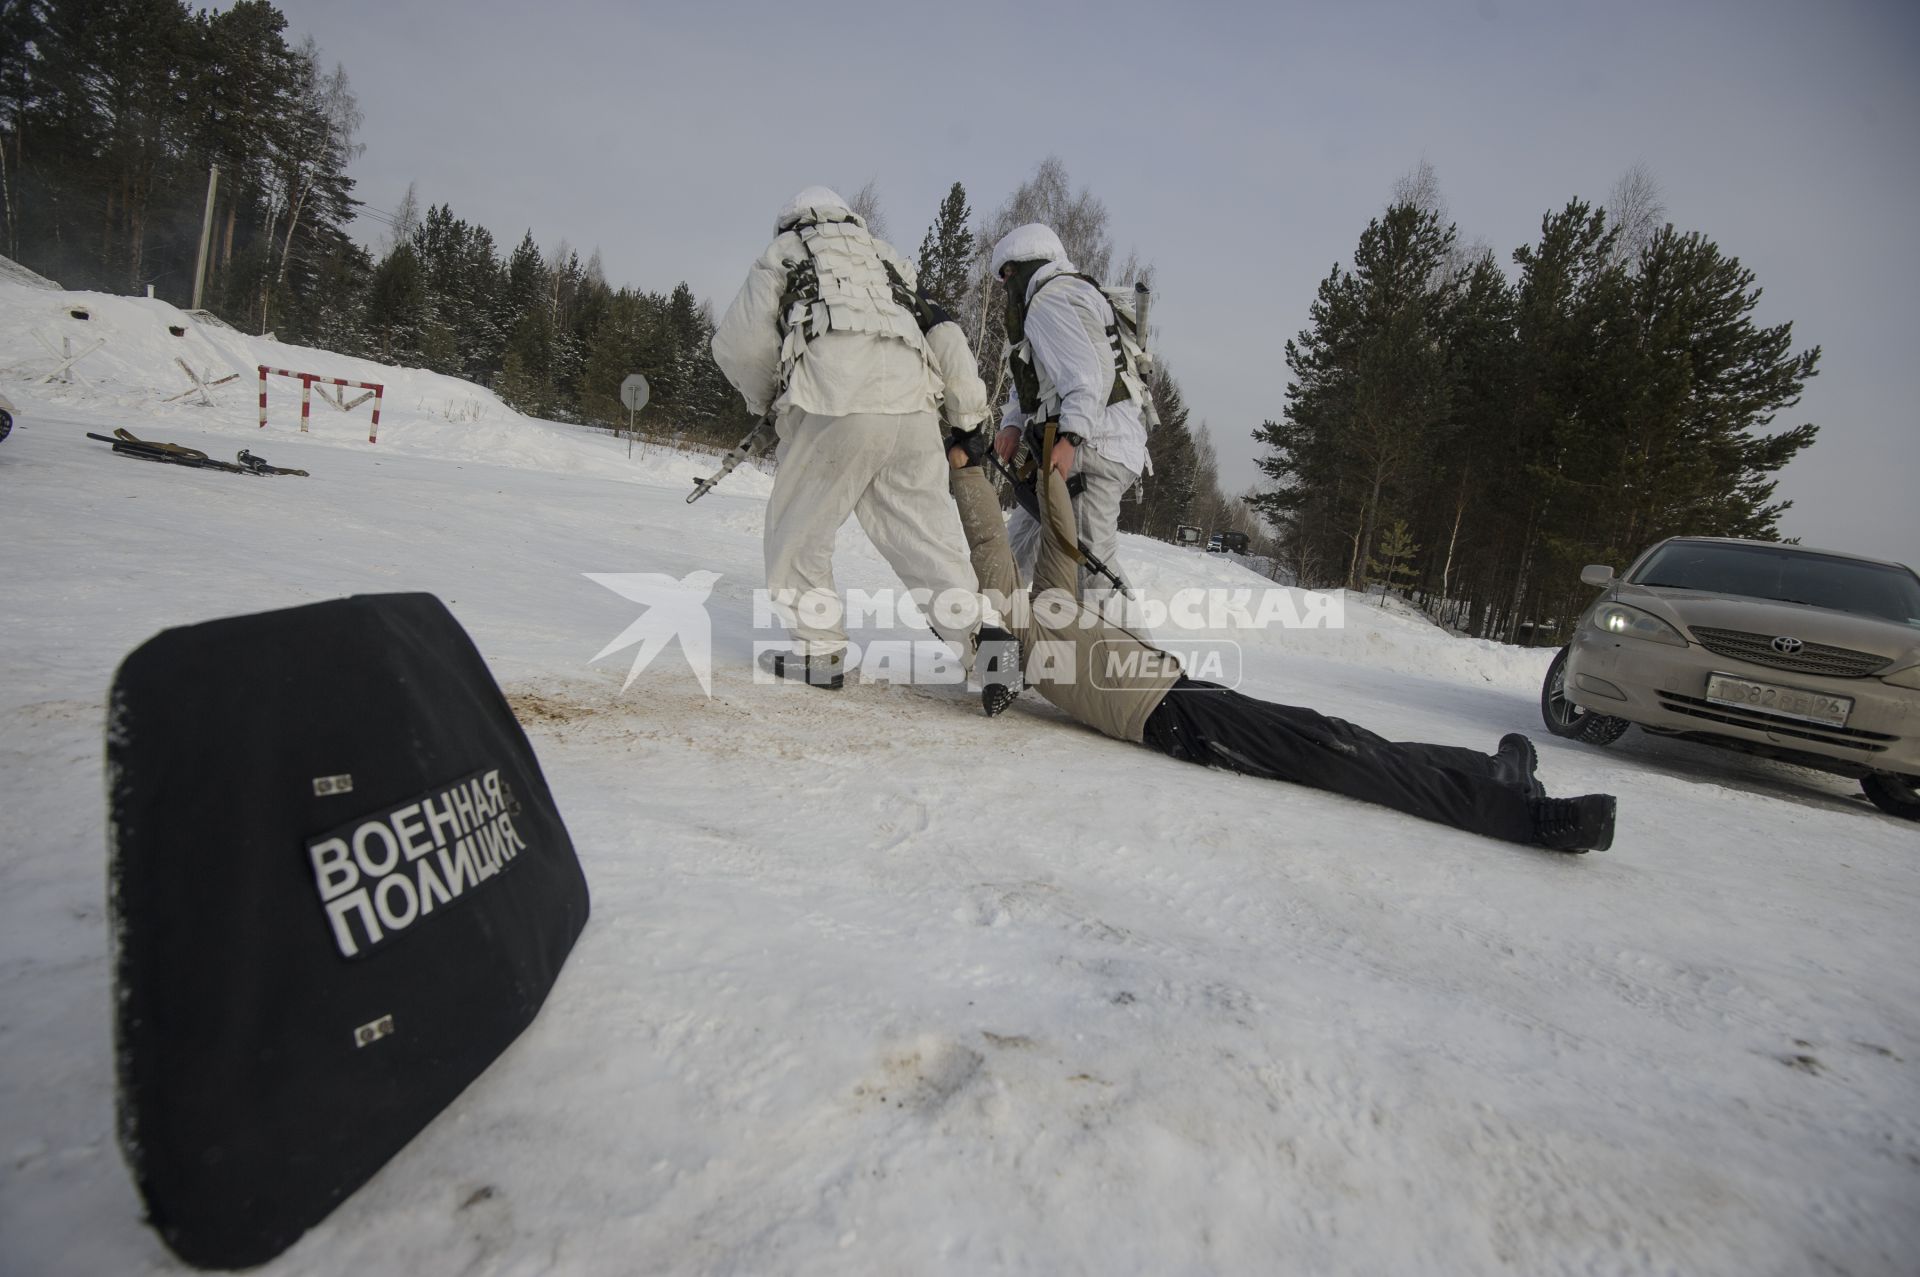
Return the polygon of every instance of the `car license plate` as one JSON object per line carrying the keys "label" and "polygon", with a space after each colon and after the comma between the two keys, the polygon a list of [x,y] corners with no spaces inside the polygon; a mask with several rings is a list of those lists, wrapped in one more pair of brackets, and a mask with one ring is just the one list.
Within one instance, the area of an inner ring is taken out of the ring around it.
{"label": "car license plate", "polygon": [[1844,726],[1854,703],[1848,698],[1747,680],[1716,673],[1708,679],[1706,699],[1716,704],[1756,710],[1782,717],[1836,727]]}

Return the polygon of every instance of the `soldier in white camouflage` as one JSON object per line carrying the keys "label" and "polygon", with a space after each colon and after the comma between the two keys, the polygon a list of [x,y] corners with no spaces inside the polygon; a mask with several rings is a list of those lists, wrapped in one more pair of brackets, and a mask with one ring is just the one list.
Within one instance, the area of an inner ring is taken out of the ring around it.
{"label": "soldier in white camouflage", "polygon": [[778,414],[778,469],[767,512],[764,547],[768,589],[794,640],[792,653],[763,652],[762,665],[772,673],[829,689],[843,686],[848,641],[832,571],[833,537],[851,513],[909,590],[972,596],[974,607],[928,614],[937,633],[971,666],[980,627],[998,620],[979,592],[951,502],[947,498],[937,407],[948,393],[914,309],[915,268],[827,187],[808,187],[777,216],[775,240],[755,263],[715,332],[712,347],[717,363],[755,415]]}

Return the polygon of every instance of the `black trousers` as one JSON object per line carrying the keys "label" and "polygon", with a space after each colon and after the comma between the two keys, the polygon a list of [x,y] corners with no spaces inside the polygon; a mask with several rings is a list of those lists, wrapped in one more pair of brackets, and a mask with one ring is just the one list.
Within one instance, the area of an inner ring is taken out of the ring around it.
{"label": "black trousers", "polygon": [[1524,843],[1534,840],[1527,792],[1498,778],[1495,757],[1463,748],[1389,741],[1353,724],[1306,708],[1267,702],[1182,677],[1147,719],[1143,742],[1175,758],[1322,789],[1493,838]]}

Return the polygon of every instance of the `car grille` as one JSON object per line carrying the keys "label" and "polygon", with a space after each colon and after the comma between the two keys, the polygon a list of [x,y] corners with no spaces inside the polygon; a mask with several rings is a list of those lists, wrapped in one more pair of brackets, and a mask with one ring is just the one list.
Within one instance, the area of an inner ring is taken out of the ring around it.
{"label": "car grille", "polygon": [[1801,650],[1790,655],[1775,651],[1771,646],[1774,636],[1732,630],[1691,626],[1692,635],[1709,651],[1715,654],[1777,669],[1842,678],[1858,678],[1874,674],[1891,663],[1889,659],[1876,654],[1806,642]]}
{"label": "car grille", "polygon": [[1890,745],[1900,741],[1898,736],[1843,727],[1829,727],[1747,708],[1719,705],[1700,698],[1663,691],[1658,694],[1663,707],[1672,712],[1703,720],[1872,753],[1885,752]]}

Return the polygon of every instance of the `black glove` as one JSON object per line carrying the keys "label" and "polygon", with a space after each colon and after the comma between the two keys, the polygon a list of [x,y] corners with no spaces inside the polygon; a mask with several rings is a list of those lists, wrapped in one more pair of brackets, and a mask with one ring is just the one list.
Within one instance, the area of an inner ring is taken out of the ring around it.
{"label": "black glove", "polygon": [[977,427],[969,430],[951,430],[945,437],[946,450],[958,448],[967,456],[967,468],[976,467],[980,465],[991,442],[983,430]]}

